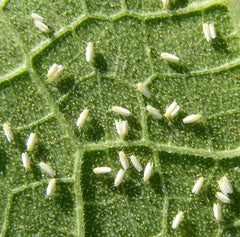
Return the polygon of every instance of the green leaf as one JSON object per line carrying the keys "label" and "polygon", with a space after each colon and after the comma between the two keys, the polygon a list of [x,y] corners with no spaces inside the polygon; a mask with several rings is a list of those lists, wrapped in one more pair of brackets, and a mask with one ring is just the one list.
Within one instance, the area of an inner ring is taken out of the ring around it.
{"label": "green leaf", "polygon": [[[2,0],[0,18],[1,29],[0,44],[1,50],[0,89],[1,93],[0,118],[1,125],[8,122],[14,133],[15,141],[9,144],[2,131],[0,138],[0,211],[1,236],[240,236],[239,192],[238,181],[240,173],[233,168],[239,167],[240,71],[239,11],[240,3],[236,0],[221,1],[185,0],[173,0],[168,8],[164,9],[160,0],[121,0],[95,1],[91,0],[47,1]],[[115,176],[121,167],[118,156],[121,149],[129,156],[135,153],[144,167],[150,161],[155,165],[153,174],[148,183],[143,182],[143,174],[137,172],[131,165],[119,187],[114,187]],[[133,114],[127,118],[130,130],[125,140],[120,139],[116,131],[115,120],[122,117],[111,112],[112,105],[121,106],[130,110]],[[162,114],[174,100],[181,106],[181,113],[172,120],[164,117],[158,121],[146,112],[145,107],[149,104],[159,109]],[[233,185],[234,193],[229,195],[231,203],[226,205],[215,198],[215,192],[220,191],[217,181],[226,174]],[[32,170],[26,172],[22,166],[21,155],[26,149],[26,142],[31,131],[37,133],[37,144],[30,154]],[[46,198],[46,188],[51,177],[41,172],[38,164],[42,161],[50,164],[56,172],[57,183],[55,193]],[[52,63],[62,64],[65,69],[57,82],[48,83],[46,74]],[[217,38],[208,43],[204,37],[202,30],[203,23],[214,23],[217,33]],[[50,30],[48,35],[35,27],[31,16],[33,12],[43,16]],[[85,53],[87,42],[93,42],[97,61],[92,65],[86,62]],[[213,214],[213,203],[221,202],[224,219],[218,224]],[[81,129],[77,129],[76,122],[84,107],[89,109],[89,117]],[[161,59],[161,52],[169,52],[181,58],[179,63],[169,63]],[[203,116],[194,124],[183,124],[182,120],[186,115],[199,113]],[[206,178],[199,195],[192,194],[192,187],[200,176]],[[137,82],[144,82],[152,95],[148,100],[136,88]],[[93,173],[93,167],[108,166],[113,169],[110,174],[97,175]],[[184,218],[177,229],[172,229],[172,221],[179,211],[184,211]]]}

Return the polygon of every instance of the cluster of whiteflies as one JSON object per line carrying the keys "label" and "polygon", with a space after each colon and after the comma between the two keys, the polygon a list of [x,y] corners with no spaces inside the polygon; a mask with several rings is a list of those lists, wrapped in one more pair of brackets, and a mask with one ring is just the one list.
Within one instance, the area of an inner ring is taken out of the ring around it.
{"label": "cluster of whiteflies", "polygon": [[[23,167],[24,167],[26,171],[29,171],[31,168],[31,160],[29,156],[28,152],[32,152],[35,146],[36,142],[36,134],[34,133],[30,133],[29,137],[26,143],[26,152],[22,153],[22,155],[21,155]],[[4,123],[3,126],[4,133],[6,137],[9,142],[13,142],[14,140],[14,135],[12,130],[8,123]],[[43,162],[40,162],[39,165],[42,171],[49,175],[49,176],[54,177],[56,174],[52,167],[47,164]],[[56,179],[54,178],[49,181],[49,182],[46,193],[47,196],[53,194],[56,184]]]}
{"label": "cluster of whiteflies", "polygon": [[[126,171],[129,167],[129,162],[127,157],[124,151],[120,151],[119,153],[118,151],[119,159],[123,169],[120,169],[117,174],[114,182],[114,186],[117,187],[122,183]],[[147,182],[150,178],[152,174],[153,170],[153,164],[150,162],[148,162],[144,170],[144,173],[143,178],[144,182]],[[131,155],[130,158],[132,164],[135,169],[139,172],[140,172],[144,169],[143,168],[140,162],[135,155]],[[97,167],[93,169],[93,172],[96,174],[102,174],[109,173],[113,170],[109,167]]]}
{"label": "cluster of whiteflies", "polygon": [[43,24],[44,19],[43,17],[35,13],[32,13],[31,16],[33,18],[35,26],[40,30],[45,33],[49,33],[50,31],[48,27],[44,22]]}
{"label": "cluster of whiteflies", "polygon": [[[232,194],[233,192],[233,188],[231,184],[231,183],[226,176],[223,176],[218,182],[220,188],[222,192],[216,192],[216,198],[217,198],[224,203],[225,203],[229,204],[231,201],[227,195],[228,194]],[[221,221],[222,219],[222,209],[220,203],[214,203],[213,206],[213,214],[217,221]],[[197,195],[200,191],[202,187],[204,182],[204,178],[202,177],[200,177],[196,182],[192,189],[192,193],[193,193]],[[172,224],[172,228],[175,229],[177,228],[183,219],[184,215],[184,212],[180,211],[175,217]]]}
{"label": "cluster of whiteflies", "polygon": [[[115,124],[117,132],[122,139],[123,139],[128,135],[129,129],[128,121],[119,119],[120,120],[115,120]],[[173,119],[178,113],[180,109],[180,106],[174,101],[166,110],[165,117]],[[80,114],[76,124],[78,128],[81,128],[84,124],[87,118],[89,113],[89,109],[84,109]],[[131,113],[128,109],[118,106],[112,106],[112,111],[122,116],[126,117],[131,115]],[[155,108],[150,105],[147,105],[146,108],[150,115],[157,119],[161,119],[162,117],[158,109]],[[183,123],[187,124],[195,122],[201,118],[201,115],[197,114],[193,114],[188,116],[183,119]]]}
{"label": "cluster of whiteflies", "polygon": [[[216,197],[224,203],[230,203],[230,199],[226,195],[233,192],[232,185],[225,175],[218,182],[220,188],[223,193],[217,192]],[[31,133],[27,141],[27,151],[22,154],[22,160],[23,166],[28,172],[31,168],[30,159],[28,152],[32,151],[36,142],[36,133]],[[120,169],[116,176],[114,184],[116,187],[120,185],[123,180],[126,171],[129,167],[129,163],[127,157],[123,151],[119,151],[119,158],[123,169]],[[55,63],[49,68],[47,75],[49,83],[57,80],[63,71],[63,66]],[[116,131],[123,140],[128,134],[129,128],[127,120],[115,120]],[[217,37],[214,24],[203,23],[203,34],[208,42]],[[32,17],[37,28],[43,32],[49,33],[50,31],[47,25],[43,22],[44,18],[36,13],[32,13]],[[172,119],[176,117],[180,110],[180,106],[174,101],[166,110],[165,115],[166,118]],[[86,61],[90,63],[94,63],[95,59],[94,47],[92,42],[88,42],[86,49]],[[179,63],[180,58],[173,54],[162,52],[161,55],[162,59],[174,63]],[[52,177],[55,177],[55,171],[47,164],[40,161],[39,165],[42,171]],[[161,119],[162,116],[159,110],[148,104],[145,109],[156,119]],[[14,140],[14,135],[9,125],[6,122],[3,126],[4,132],[8,141],[11,142]],[[129,116],[132,114],[129,110],[119,106],[113,106],[112,111],[123,116]],[[88,109],[84,109],[77,121],[76,125],[81,128],[86,121],[89,111]],[[145,168],[143,180],[147,182],[152,174],[153,168],[153,164],[149,161]],[[183,123],[187,124],[195,122],[201,118],[201,114],[191,114],[183,119]],[[183,219],[184,214],[181,210],[173,220],[172,228],[176,229]],[[138,83],[137,88],[142,94],[148,98],[150,98],[151,94],[147,88],[143,83]],[[138,159],[132,154],[130,158],[132,164],[138,172],[141,172],[143,169]],[[49,181],[46,193],[47,196],[52,194],[56,187],[56,179],[54,178]],[[221,207],[219,203],[213,205],[214,215],[219,222],[222,218]],[[199,193],[204,181],[202,176],[196,183],[191,192],[197,194]],[[112,171],[112,169],[108,167],[98,167],[94,169],[94,173],[99,174],[108,173]],[[162,0],[163,6],[168,8],[169,0]]]}

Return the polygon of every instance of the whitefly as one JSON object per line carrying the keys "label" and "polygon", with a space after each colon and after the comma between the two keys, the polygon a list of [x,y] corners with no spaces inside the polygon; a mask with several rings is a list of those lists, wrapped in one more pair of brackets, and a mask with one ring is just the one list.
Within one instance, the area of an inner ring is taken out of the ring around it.
{"label": "whitefly", "polygon": [[130,158],[131,162],[135,169],[139,172],[141,172],[143,169],[141,164],[135,155],[131,155]]}
{"label": "whitefly", "polygon": [[8,142],[12,142],[14,139],[14,135],[11,128],[8,123],[4,123],[3,126],[3,130],[6,137],[8,141]]}
{"label": "whitefly", "polygon": [[122,166],[125,170],[129,168],[129,162],[127,157],[125,153],[123,152],[125,151],[120,151],[119,153],[118,151],[119,157],[119,159]]}
{"label": "whitefly", "polygon": [[197,181],[193,187],[192,192],[193,193],[198,194],[200,191],[202,187],[204,180],[203,176],[202,178],[201,176]]}
{"label": "whitefly", "polygon": [[27,151],[32,151],[34,148],[36,141],[36,134],[34,133],[30,133],[30,135],[28,139],[26,144],[27,148]]}
{"label": "whitefly", "polygon": [[114,183],[114,186],[117,187],[122,183],[125,173],[125,170],[121,169],[120,169],[116,176]]}
{"label": "whitefly", "polygon": [[54,192],[56,188],[56,179],[54,178],[50,180],[47,187],[46,194],[48,196],[52,195]]}
{"label": "whitefly", "polygon": [[109,167],[97,167],[93,169],[93,172],[96,174],[102,174],[109,173],[113,170]]}
{"label": "whitefly", "polygon": [[172,223],[172,228],[175,229],[179,226],[183,219],[184,215],[184,214],[181,210],[175,217]]}
{"label": "whitefly", "polygon": [[34,20],[34,23],[37,28],[43,32],[47,33],[51,32],[50,31],[47,25],[41,21],[37,20]]}
{"label": "whitefly", "polygon": [[137,86],[138,89],[145,97],[150,98],[151,97],[151,93],[150,92],[147,88],[143,83],[138,83]]}
{"label": "whitefly", "polygon": [[146,108],[150,115],[151,114],[154,118],[159,119],[163,118],[162,117],[162,116],[159,111],[159,110],[154,107],[150,105],[147,105]]}
{"label": "whitefly", "polygon": [[118,114],[124,116],[128,116],[132,113],[127,109],[119,106],[113,106],[112,108],[112,112],[113,111]]}
{"label": "whitefly", "polygon": [[52,177],[53,177],[57,174],[56,173],[51,166],[47,164],[44,162],[40,162],[39,165],[42,171],[46,173],[48,175]]}
{"label": "whitefly", "polygon": [[153,168],[153,164],[150,162],[148,162],[145,168],[144,173],[144,179],[143,177],[144,182],[150,181],[149,180],[152,174]]}

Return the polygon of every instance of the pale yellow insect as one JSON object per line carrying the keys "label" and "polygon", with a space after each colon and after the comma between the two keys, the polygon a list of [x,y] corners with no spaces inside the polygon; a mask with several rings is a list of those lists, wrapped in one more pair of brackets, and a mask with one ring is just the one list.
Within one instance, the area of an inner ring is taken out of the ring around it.
{"label": "pale yellow insect", "polygon": [[84,124],[88,116],[89,112],[89,110],[88,109],[84,109],[82,113],[80,115],[78,119],[76,125],[79,127],[77,128],[81,128]]}
{"label": "pale yellow insect", "polygon": [[14,135],[11,128],[8,124],[9,123],[4,123],[3,126],[3,130],[6,137],[8,141],[8,142],[12,142],[14,139]]}
{"label": "pale yellow insect", "polygon": [[47,187],[46,194],[48,196],[53,194],[56,188],[56,179],[54,178],[50,180]]}
{"label": "pale yellow insect", "polygon": [[109,167],[97,167],[93,169],[93,172],[96,174],[102,174],[111,172],[112,169]]}

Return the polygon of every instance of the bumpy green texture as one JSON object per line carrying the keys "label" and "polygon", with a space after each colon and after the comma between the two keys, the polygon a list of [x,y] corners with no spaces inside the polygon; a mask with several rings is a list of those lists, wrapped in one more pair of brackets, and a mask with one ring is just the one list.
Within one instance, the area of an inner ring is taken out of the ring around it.
{"label": "bumpy green texture", "polygon": [[[240,173],[233,168],[240,166],[239,144],[240,98],[240,74],[239,5],[238,0],[221,1],[185,0],[173,0],[168,9],[164,9],[160,0],[68,0],[50,1],[2,0],[0,16],[0,41],[1,55],[0,78],[0,124],[9,123],[14,131],[15,141],[9,144],[2,131],[0,138],[0,236],[179,236],[240,236],[239,185]],[[117,188],[113,187],[115,177],[121,166],[117,155],[121,149],[129,156],[135,153],[144,167],[150,160],[154,165],[154,172],[148,184],[143,182],[143,174],[136,171],[132,166],[127,170],[122,184]],[[223,211],[223,219],[219,224],[214,217],[212,207],[217,201],[214,194],[219,190],[217,182],[225,174],[232,182],[234,193],[230,195],[231,204],[221,204]],[[111,112],[112,105],[125,107],[133,113],[128,119],[130,130],[124,142],[117,133],[114,120],[122,117]],[[174,100],[181,106],[181,113],[172,120],[164,118],[158,120],[147,114],[145,107],[149,104],[159,109],[162,114]],[[27,173],[22,166],[21,155],[26,149],[25,143],[31,131],[37,133],[37,145],[30,154],[32,169]],[[53,196],[46,198],[46,187],[51,177],[41,172],[38,164],[41,160],[48,163],[56,170],[57,188]],[[62,64],[65,70],[57,82],[48,84],[46,74],[52,63]],[[47,35],[35,27],[31,15],[32,11],[42,15],[51,32]],[[207,43],[202,31],[202,24],[214,22],[218,38]],[[87,42],[93,42],[97,60],[95,66],[86,62],[85,53]],[[89,109],[89,117],[81,129],[77,129],[76,122],[84,107]],[[169,52],[181,58],[179,64],[169,63],[161,59],[161,52]],[[203,118],[194,124],[182,124],[184,116],[199,112]],[[145,97],[135,88],[138,82],[145,82],[152,95],[151,99]],[[112,173],[96,176],[91,169],[97,166],[108,166],[112,168]],[[198,195],[190,193],[195,182],[202,175],[205,179],[203,187]],[[171,228],[173,219],[180,210],[184,212],[184,220],[176,230]]]}

